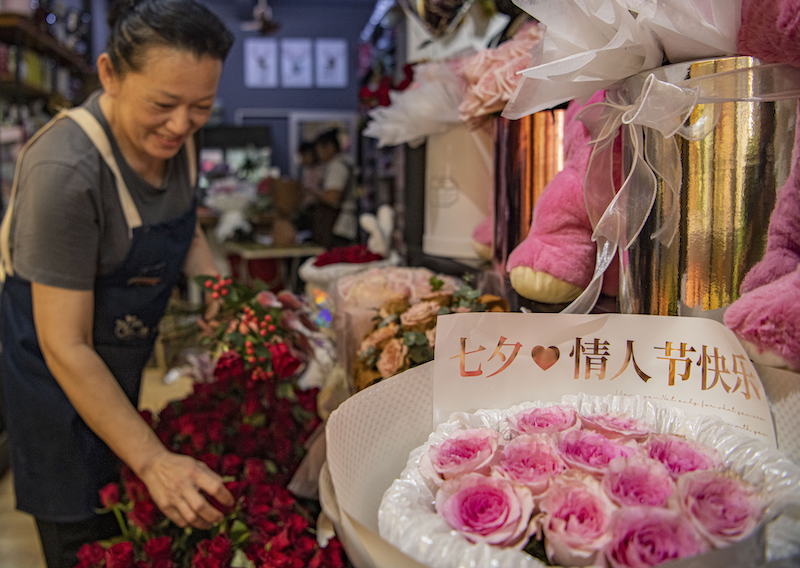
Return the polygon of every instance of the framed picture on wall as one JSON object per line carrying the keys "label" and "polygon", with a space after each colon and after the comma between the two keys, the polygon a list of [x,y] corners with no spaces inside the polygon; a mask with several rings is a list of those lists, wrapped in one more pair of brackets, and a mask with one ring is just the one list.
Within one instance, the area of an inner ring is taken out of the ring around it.
{"label": "framed picture on wall", "polygon": [[276,39],[266,38],[246,38],[244,45],[244,82],[246,88],[278,88],[278,45]]}
{"label": "framed picture on wall", "polygon": [[317,87],[326,88],[344,88],[348,86],[349,66],[347,40],[338,38],[320,38],[315,41],[315,81]]}
{"label": "framed picture on wall", "polygon": [[296,38],[287,38],[281,40],[280,44],[281,54],[280,58],[281,62],[281,86],[285,88],[310,88],[313,84],[312,43],[310,39]]}
{"label": "framed picture on wall", "polygon": [[[355,163],[356,155],[356,136],[357,114],[352,112],[332,111],[306,111],[289,112],[288,123],[288,139],[290,155],[295,156],[299,147],[302,142],[313,142],[319,134],[333,129],[337,130],[338,138],[342,152],[350,157],[351,163]],[[296,177],[298,173],[298,163],[296,158],[291,160],[290,171],[292,176]]]}

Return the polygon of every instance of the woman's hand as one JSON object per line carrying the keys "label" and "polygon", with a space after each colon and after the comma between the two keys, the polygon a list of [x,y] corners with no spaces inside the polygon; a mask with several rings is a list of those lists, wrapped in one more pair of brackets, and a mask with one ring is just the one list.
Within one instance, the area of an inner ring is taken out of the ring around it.
{"label": "woman's hand", "polygon": [[184,455],[169,452],[165,452],[155,458],[141,471],[140,476],[147,487],[154,502],[169,519],[181,527],[191,526],[200,529],[207,529],[224,518],[224,514],[209,503],[201,492],[213,498],[223,506],[230,507],[234,506],[234,498],[225,487],[221,478],[203,463]]}
{"label": "woman's hand", "polygon": [[210,336],[221,323],[216,319],[220,312],[222,307],[222,300],[209,299],[206,304],[206,307],[203,315],[197,318],[197,324],[201,331],[202,335]]}

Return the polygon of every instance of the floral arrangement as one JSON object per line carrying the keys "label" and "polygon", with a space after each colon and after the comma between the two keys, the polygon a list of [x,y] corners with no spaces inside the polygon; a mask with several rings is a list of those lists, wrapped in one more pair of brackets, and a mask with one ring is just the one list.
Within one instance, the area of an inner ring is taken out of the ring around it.
{"label": "floral arrangement", "polygon": [[[765,481],[757,487],[741,477],[762,468],[768,470],[783,460],[755,451],[751,440],[723,454],[707,444],[670,432],[661,432],[623,412],[578,413],[579,405],[538,406],[527,404],[505,411],[480,411],[475,415],[464,415],[439,427],[427,444],[413,452],[402,481],[407,488],[417,482],[431,498],[430,509],[440,521],[470,543],[485,544],[500,551],[528,553],[546,565],[577,566],[646,567],[697,555],[749,538],[762,521],[776,484]],[[409,494],[398,488],[398,480],[388,492],[380,511],[382,536],[391,522],[386,502],[398,504],[397,496],[409,503]],[[538,566],[539,562],[525,563],[508,555],[494,558],[503,565]],[[731,454],[750,462],[739,468],[730,462]],[[712,418],[700,418],[695,428],[723,432],[700,421]],[[408,518],[419,524],[428,522],[412,515]],[[731,427],[721,424],[729,441]],[[425,527],[428,535],[434,530],[431,523]]]}
{"label": "floral arrangement", "polygon": [[445,289],[445,281],[435,275],[429,278],[431,291],[412,304],[407,295],[394,295],[387,300],[375,316],[373,329],[365,336],[358,347],[354,371],[354,386],[359,390],[408,369],[432,360],[434,354],[436,323],[437,316],[452,313],[465,312],[508,311],[508,304],[498,296],[484,295],[466,283],[455,289]]}
{"label": "floral arrangement", "polygon": [[338,263],[359,264],[383,260],[383,256],[372,252],[365,245],[358,244],[350,246],[338,247],[329,250],[318,255],[314,261],[313,266],[320,267]]}
{"label": "floral arrangement", "polygon": [[297,389],[297,378],[307,358],[303,330],[312,328],[297,298],[289,294],[275,295],[236,284],[226,278],[202,277],[205,289],[221,306],[220,320],[224,322],[213,327],[206,340],[214,355],[213,374],[195,383],[192,394],[165,407],[156,418],[146,412],[142,414],[168,449],[198,458],[226,480],[225,485],[237,500],[222,522],[207,530],[180,528],[160,513],[142,481],[128,468],[122,468],[121,482],[109,484],[99,492],[104,512],[114,512],[122,535],[110,541],[87,544],[78,552],[79,568],[274,567],[341,567],[346,564],[340,543],[334,538],[321,548],[315,536],[316,502],[297,501],[285,488],[304,456],[306,442],[321,423],[316,410],[318,389]]}
{"label": "floral arrangement", "polygon": [[460,70],[466,85],[464,96],[458,110],[461,118],[464,122],[473,123],[479,118],[501,111],[514,94],[521,79],[518,73],[532,65],[534,48],[541,39],[542,31],[536,23],[530,23],[521,28],[512,38],[495,48],[481,50],[461,63]]}

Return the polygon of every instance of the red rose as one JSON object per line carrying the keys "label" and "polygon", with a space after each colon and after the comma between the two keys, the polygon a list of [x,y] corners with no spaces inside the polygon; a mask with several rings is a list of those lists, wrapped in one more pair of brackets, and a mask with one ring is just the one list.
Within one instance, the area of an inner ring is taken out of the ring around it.
{"label": "red rose", "polygon": [[192,568],[228,568],[233,555],[231,542],[226,535],[219,535],[211,539],[207,539],[202,541],[197,544],[196,551],[192,559]]}
{"label": "red rose", "polygon": [[234,454],[228,454],[222,457],[221,474],[225,476],[233,476],[238,475],[241,469],[243,462],[242,458],[238,455]]}
{"label": "red rose", "polygon": [[268,348],[271,354],[272,367],[275,373],[281,378],[289,378],[296,372],[302,362],[292,355],[286,343],[279,343],[277,344],[269,344]]}
{"label": "red rose", "polygon": [[204,463],[212,470],[219,473],[221,466],[221,457],[212,453],[204,453],[197,458]]}
{"label": "red rose", "polygon": [[76,568],[101,568],[105,559],[105,549],[97,542],[83,544],[77,552],[77,559],[79,563]]}
{"label": "red rose", "polygon": [[240,380],[243,376],[245,372],[244,363],[240,355],[234,351],[227,351],[220,356],[215,367],[214,374],[218,382],[223,382],[236,380]]}
{"label": "red rose", "polygon": [[149,500],[135,502],[133,510],[128,513],[128,518],[130,522],[144,531],[148,531],[155,524],[159,517],[159,511],[153,502]]}
{"label": "red rose", "polygon": [[105,551],[105,556],[106,568],[134,568],[134,553],[133,544],[129,541],[125,541],[113,545]]}
{"label": "red rose", "polygon": [[267,477],[267,473],[265,465],[262,460],[253,458],[247,458],[244,463],[243,474],[244,479],[251,483],[260,483],[265,481]]}
{"label": "red rose", "polygon": [[149,499],[149,493],[145,485],[136,475],[131,472],[127,475],[123,475],[123,486],[128,497],[134,502],[145,501]]}
{"label": "red rose", "polygon": [[223,438],[224,431],[224,427],[222,422],[218,420],[210,420],[206,425],[206,431],[208,440],[212,443],[218,443],[222,442]]}
{"label": "red rose", "polygon": [[167,536],[158,537],[152,538],[144,544],[144,551],[149,557],[151,561],[171,560],[171,556],[172,538]]}
{"label": "red rose", "polygon": [[102,505],[106,508],[110,508],[120,502],[120,489],[118,483],[112,482],[100,489],[99,494]]}

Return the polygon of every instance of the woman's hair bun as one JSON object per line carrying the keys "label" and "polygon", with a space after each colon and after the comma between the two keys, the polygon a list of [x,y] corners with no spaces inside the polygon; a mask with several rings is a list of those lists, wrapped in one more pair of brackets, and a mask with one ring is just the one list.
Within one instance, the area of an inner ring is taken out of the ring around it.
{"label": "woman's hair bun", "polygon": [[140,0],[115,0],[109,8],[107,21],[110,29],[114,29],[115,25],[133,11],[136,5],[140,3]]}

